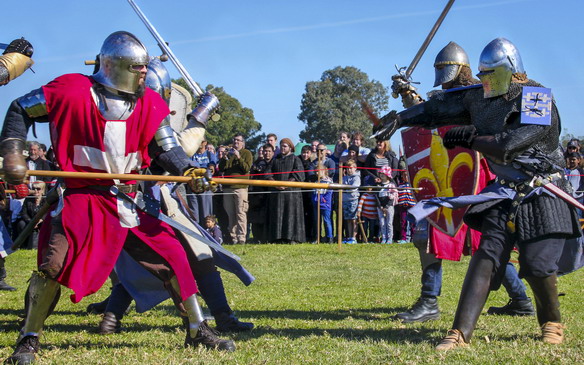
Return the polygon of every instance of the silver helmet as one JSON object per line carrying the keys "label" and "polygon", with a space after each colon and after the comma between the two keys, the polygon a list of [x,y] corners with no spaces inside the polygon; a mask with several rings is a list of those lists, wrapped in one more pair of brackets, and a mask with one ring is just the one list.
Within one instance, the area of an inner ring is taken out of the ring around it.
{"label": "silver helmet", "polygon": [[506,94],[508,92],[513,74],[525,74],[521,57],[515,45],[505,38],[496,38],[487,45],[483,50],[480,56],[479,63],[479,72],[477,75],[483,83],[484,97],[488,98]]}
{"label": "silver helmet", "polygon": [[171,79],[168,71],[159,58],[153,58],[149,63],[145,81],[145,85],[156,92],[166,101],[167,105],[169,104],[170,100],[172,86],[171,85]]}
{"label": "silver helmet", "polygon": [[147,65],[149,61],[147,50],[137,37],[130,33],[125,31],[119,31],[113,33],[106,38],[102,46],[99,56],[99,71],[92,76],[98,83],[116,90],[128,93],[133,94],[139,89],[140,71],[133,69],[133,66]]}
{"label": "silver helmet", "polygon": [[444,84],[453,80],[459,75],[462,66],[470,66],[468,56],[464,49],[454,42],[450,42],[437,54],[434,65],[435,69],[435,82],[434,87]]}

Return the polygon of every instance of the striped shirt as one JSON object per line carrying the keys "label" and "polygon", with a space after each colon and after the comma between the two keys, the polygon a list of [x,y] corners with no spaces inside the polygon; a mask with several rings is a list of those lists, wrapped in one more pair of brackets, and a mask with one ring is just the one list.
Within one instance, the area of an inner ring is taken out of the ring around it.
{"label": "striped shirt", "polygon": [[364,217],[371,219],[378,219],[377,208],[377,199],[373,193],[366,192],[361,195],[358,206],[357,212],[358,216],[360,214]]}
{"label": "striped shirt", "polygon": [[[404,207],[410,207],[415,206],[416,202],[412,193],[412,190],[399,190],[398,193],[398,205]],[[408,183],[403,183],[398,186],[401,188],[411,188],[411,185]]]}

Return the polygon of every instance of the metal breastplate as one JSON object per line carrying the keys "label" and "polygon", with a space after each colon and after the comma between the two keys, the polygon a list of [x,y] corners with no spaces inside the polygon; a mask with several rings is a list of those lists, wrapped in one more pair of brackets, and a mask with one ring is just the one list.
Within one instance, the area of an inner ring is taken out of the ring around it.
{"label": "metal breastplate", "polygon": [[113,92],[107,89],[104,89],[97,92],[95,88],[91,88],[92,96],[102,116],[107,120],[126,120],[130,116],[134,109],[133,110],[134,105],[123,96],[118,95],[117,92]]}

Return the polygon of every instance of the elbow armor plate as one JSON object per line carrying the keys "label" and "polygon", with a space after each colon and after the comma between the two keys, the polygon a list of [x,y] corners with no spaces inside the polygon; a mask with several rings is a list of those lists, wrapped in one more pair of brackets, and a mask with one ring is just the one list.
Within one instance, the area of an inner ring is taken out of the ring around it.
{"label": "elbow armor plate", "polygon": [[169,119],[167,117],[161,124],[157,131],[156,130],[155,138],[157,145],[162,148],[165,152],[179,145],[175,136],[174,132],[169,123]]}
{"label": "elbow armor plate", "polygon": [[46,101],[42,88],[34,90],[16,100],[18,103],[32,120],[38,118],[48,115]]}

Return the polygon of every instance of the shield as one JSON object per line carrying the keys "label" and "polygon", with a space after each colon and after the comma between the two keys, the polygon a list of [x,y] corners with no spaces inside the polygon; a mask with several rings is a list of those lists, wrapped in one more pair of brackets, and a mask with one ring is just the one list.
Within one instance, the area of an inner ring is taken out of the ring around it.
{"label": "shield", "polygon": [[191,103],[192,105],[192,97],[188,91],[179,85],[172,83],[172,89],[169,107],[171,111],[170,124],[172,129],[177,133],[182,132],[186,127],[188,122],[186,117],[188,113],[192,110]]}
{"label": "shield", "polygon": [[[411,183],[414,188],[421,188],[422,190],[414,191],[415,196],[418,201],[435,197],[449,197],[475,194],[478,188],[479,166],[479,157],[478,152],[459,147],[449,150],[442,145],[442,137],[452,126],[435,129],[409,128],[402,131],[402,139]],[[463,217],[467,209],[457,209],[441,208],[427,218],[430,224],[439,230],[453,237],[457,234],[463,223]]]}

